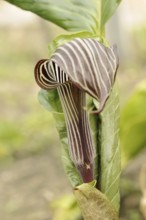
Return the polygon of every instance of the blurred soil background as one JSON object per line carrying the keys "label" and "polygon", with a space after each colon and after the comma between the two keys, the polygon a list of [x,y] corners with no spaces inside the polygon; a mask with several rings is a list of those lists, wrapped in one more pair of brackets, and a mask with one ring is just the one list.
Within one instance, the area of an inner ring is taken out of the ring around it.
{"label": "blurred soil background", "polygon": [[[38,103],[37,96],[39,89],[36,84],[34,79],[33,72],[34,66],[39,59],[48,58],[47,44],[56,36],[61,33],[65,33],[65,31],[29,12],[26,12],[3,1],[0,4],[0,219],[5,220],[48,220],[52,219],[52,211],[50,207],[50,202],[58,197],[72,192],[70,184],[65,175],[61,161],[61,150],[58,136],[52,116]],[[120,54],[120,68],[118,74],[118,80],[120,92],[121,110],[139,84],[146,79],[146,12],[145,14],[146,4],[144,0],[140,3],[134,0],[123,0],[117,12],[108,24],[107,29],[107,37],[111,44],[116,43]],[[146,163],[146,156],[145,143],[143,143],[143,150],[134,157],[124,168],[122,173],[121,188],[121,220],[137,220],[144,219],[140,211],[139,206],[142,195],[139,182],[139,175],[142,165]],[[146,133],[144,129],[142,133]]]}

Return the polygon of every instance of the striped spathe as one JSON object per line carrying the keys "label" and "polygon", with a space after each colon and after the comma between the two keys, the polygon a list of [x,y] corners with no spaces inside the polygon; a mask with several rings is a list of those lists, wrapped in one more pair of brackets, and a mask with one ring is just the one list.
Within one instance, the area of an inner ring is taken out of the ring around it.
{"label": "striped spathe", "polygon": [[59,47],[54,54],[49,60],[40,60],[35,67],[35,77],[36,81],[41,88],[48,90],[56,88],[59,94],[65,117],[68,137],[69,149],[71,158],[78,170],[84,182],[89,182],[93,180],[94,176],[93,172],[94,168],[94,159],[96,154],[91,135],[90,127],[86,107],[86,92],[99,101],[99,108],[96,113],[101,113],[104,106],[113,86],[118,65],[118,60],[116,47],[114,46],[110,48],[106,47],[94,39],[85,39],[75,38],[75,39]]}

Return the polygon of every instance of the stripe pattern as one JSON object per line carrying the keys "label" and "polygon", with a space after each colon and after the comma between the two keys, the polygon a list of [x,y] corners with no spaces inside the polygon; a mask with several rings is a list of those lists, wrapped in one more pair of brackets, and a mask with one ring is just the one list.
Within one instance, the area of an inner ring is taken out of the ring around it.
{"label": "stripe pattern", "polygon": [[65,113],[65,119],[66,121],[68,138],[70,155],[72,160],[78,169],[84,181],[85,182],[89,182],[94,179],[93,178],[93,167],[94,159],[95,155],[96,155],[94,146],[92,140],[91,134],[88,117],[87,112],[84,108],[86,104],[85,93],[85,92],[79,89],[71,83],[67,83],[57,88],[61,101],[64,113]]}
{"label": "stripe pattern", "polygon": [[35,70],[35,77],[38,84],[43,88],[48,89],[46,90],[57,88],[60,98],[65,117],[67,129],[70,156],[75,165],[80,173],[84,182],[89,182],[93,180],[93,168],[94,158],[96,154],[95,149],[93,145],[89,123],[87,112],[84,108],[86,105],[86,101],[85,92],[80,89],[71,83],[68,78],[62,70],[54,63],[48,63],[48,60],[42,60],[37,63]]}
{"label": "stripe pattern", "polygon": [[76,38],[70,42],[63,45],[58,48],[53,56],[52,55],[51,61],[54,61],[68,76],[73,83],[80,88],[88,93],[93,97],[99,101],[99,106],[98,113],[102,111],[106,101],[109,96],[115,80],[115,77],[118,65],[118,59],[116,45],[110,48],[106,47],[97,41],[97,40],[89,38],[85,39]]}
{"label": "stripe pattern", "polygon": [[77,38],[58,48],[50,60],[40,60],[35,67],[35,77],[36,81],[41,88],[48,90],[57,88],[64,112],[66,122],[69,145],[69,149],[71,158],[81,175],[84,182],[89,182],[93,180],[94,159],[96,154],[92,139],[91,134],[87,112],[84,107],[86,107],[86,101],[85,92],[89,93],[93,97],[99,101],[100,105],[98,112],[99,113],[102,109],[113,85],[118,62],[117,59],[116,53],[114,52],[115,48],[107,48],[94,39],[81,39]]}

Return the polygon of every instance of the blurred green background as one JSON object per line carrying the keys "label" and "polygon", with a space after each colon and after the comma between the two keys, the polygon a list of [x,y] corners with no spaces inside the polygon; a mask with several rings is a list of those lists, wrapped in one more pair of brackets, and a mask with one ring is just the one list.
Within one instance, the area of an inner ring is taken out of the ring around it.
{"label": "blurred green background", "polygon": [[[50,202],[60,196],[71,192],[70,185],[64,173],[60,157],[61,151],[58,137],[52,115],[48,112],[38,103],[37,96],[39,89],[34,81],[33,70],[36,63],[39,59],[48,57],[47,45],[57,35],[65,31],[50,23],[30,13],[17,8],[5,2],[0,2],[0,113],[0,177],[1,181],[0,186],[0,215],[2,220],[47,220],[52,219],[53,208],[50,208]],[[121,115],[120,130],[123,169],[121,183],[121,209],[120,214],[122,220],[135,220],[144,219],[143,214],[140,210],[140,202],[144,188],[144,178],[139,178],[139,175],[145,176],[146,170],[141,174],[140,170],[145,163],[146,153],[146,50],[146,16],[145,12],[146,4],[144,0],[140,4],[136,1],[123,1],[107,27],[107,38],[111,44],[115,42],[118,46],[120,61],[120,67],[118,73],[118,80],[120,95]],[[64,199],[64,205],[59,213],[64,209],[68,209],[73,206],[68,197]],[[53,218],[59,220],[57,216]]]}

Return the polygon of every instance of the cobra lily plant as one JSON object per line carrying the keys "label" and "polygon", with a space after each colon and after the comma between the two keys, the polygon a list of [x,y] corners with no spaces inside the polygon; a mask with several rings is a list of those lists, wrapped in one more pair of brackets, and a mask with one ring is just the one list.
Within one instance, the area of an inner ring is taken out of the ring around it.
{"label": "cobra lily plant", "polygon": [[[56,122],[56,125],[62,145],[62,155],[65,171],[74,189],[75,198],[81,209],[82,214],[85,220],[99,220],[104,219],[111,220],[118,220],[119,203],[120,199],[119,188],[119,181],[121,168],[120,163],[119,128],[119,105],[118,92],[117,88],[114,84],[118,63],[117,51],[115,46],[109,48],[105,36],[105,24],[114,13],[122,0],[92,0],[88,1],[84,0],[44,0],[5,0],[25,10],[30,11],[70,32],[59,36],[49,43],[49,59],[40,60],[35,67],[35,78],[38,85],[42,88],[39,93],[39,101],[47,110],[51,111]],[[60,220],[77,219],[76,217],[72,217],[58,215],[55,219]],[[94,178],[96,181],[91,182]]]}
{"label": "cobra lily plant", "polygon": [[86,104],[86,93],[88,94],[99,102],[99,107],[97,111],[93,111],[89,113],[99,114],[102,111],[109,96],[115,80],[115,77],[118,65],[118,59],[116,46],[110,47],[106,47],[95,39],[87,38],[76,38],[59,47],[51,57],[50,59],[43,59],[38,62],[35,67],[35,78],[38,85],[45,90],[57,89],[64,113],[66,123],[70,156],[82,179],[84,183],[91,182],[94,178],[94,160],[96,153],[91,133]]}

